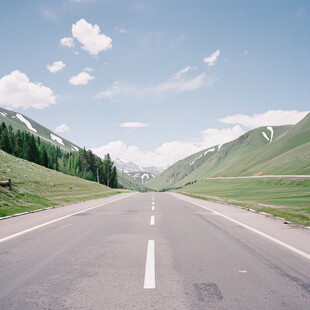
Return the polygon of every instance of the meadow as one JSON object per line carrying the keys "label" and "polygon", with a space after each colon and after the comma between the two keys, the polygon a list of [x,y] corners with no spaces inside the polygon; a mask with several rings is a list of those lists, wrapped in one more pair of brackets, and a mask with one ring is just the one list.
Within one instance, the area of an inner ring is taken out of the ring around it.
{"label": "meadow", "polygon": [[294,223],[306,226],[310,226],[310,178],[264,178],[242,179],[214,179],[202,180],[193,184],[188,185],[176,191],[194,197],[227,203],[240,206],[244,208],[249,208],[261,212],[265,212],[285,219]]}

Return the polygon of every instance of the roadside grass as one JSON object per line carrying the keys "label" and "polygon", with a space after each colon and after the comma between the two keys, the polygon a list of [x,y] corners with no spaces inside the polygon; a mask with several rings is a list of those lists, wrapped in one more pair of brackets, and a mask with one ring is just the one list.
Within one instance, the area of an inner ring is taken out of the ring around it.
{"label": "roadside grass", "polygon": [[100,184],[64,174],[12,156],[0,150],[0,180],[11,178],[12,182],[12,188],[0,187],[0,217],[11,215],[43,208],[68,204],[115,195],[127,191],[112,189]]}
{"label": "roadside grass", "polygon": [[310,178],[266,178],[261,179],[225,179],[203,180],[196,183],[184,187],[175,191],[193,197],[236,205],[245,208],[253,209],[259,212],[265,212],[284,219],[299,225],[310,226]]}

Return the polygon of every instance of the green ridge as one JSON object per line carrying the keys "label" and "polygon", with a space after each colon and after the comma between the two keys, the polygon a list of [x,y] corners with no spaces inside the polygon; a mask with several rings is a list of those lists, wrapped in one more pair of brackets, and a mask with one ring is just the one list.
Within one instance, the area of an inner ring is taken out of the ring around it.
{"label": "green ridge", "polygon": [[[248,176],[260,174],[295,174],[306,175],[310,174],[310,112],[306,117],[297,124],[293,126],[273,126],[274,134],[271,144],[261,133],[265,132],[269,138],[271,134],[267,127],[262,127],[249,131],[233,141],[226,143],[219,150],[219,146],[215,146],[199,152],[179,161],[170,167],[165,171],[148,182],[148,187],[158,190],[173,188],[174,182],[176,187],[181,187],[186,184],[198,181],[207,177],[232,176]],[[204,155],[205,151],[215,148],[215,151]],[[189,165],[195,158],[197,159],[194,165]]]}

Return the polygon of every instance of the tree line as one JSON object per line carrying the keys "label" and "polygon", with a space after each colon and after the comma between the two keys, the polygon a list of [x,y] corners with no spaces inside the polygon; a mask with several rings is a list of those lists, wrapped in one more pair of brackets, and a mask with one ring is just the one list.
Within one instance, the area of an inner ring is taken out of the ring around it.
{"label": "tree line", "polygon": [[28,132],[17,130],[16,133],[11,125],[7,126],[3,121],[0,127],[0,149],[12,155],[35,163],[45,167],[88,180],[95,181],[113,188],[118,188],[117,170],[109,154],[106,154],[104,160],[94,154],[91,150],[81,149],[76,152],[66,152],[55,146],[47,142],[41,141],[40,137],[36,137]]}

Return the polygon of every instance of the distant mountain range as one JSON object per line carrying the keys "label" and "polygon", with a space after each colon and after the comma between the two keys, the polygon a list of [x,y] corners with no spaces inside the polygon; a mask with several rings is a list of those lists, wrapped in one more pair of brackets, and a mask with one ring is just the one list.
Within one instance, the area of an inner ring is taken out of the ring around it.
{"label": "distant mountain range", "polygon": [[186,184],[200,180],[207,177],[245,176],[277,174],[294,175],[310,175],[310,113],[296,125],[278,126],[272,127],[270,126],[257,128],[246,133],[233,141],[220,145],[216,145],[192,155],[175,163],[166,170],[148,182],[147,186],[157,190],[183,186]]}
{"label": "distant mountain range", "polygon": [[154,166],[148,167],[143,167],[139,166],[132,162],[117,158],[117,159],[114,160],[114,162],[117,168],[121,170],[124,170],[125,173],[142,172],[147,172],[150,174],[152,174],[157,175],[165,170],[164,168],[159,168]]}

